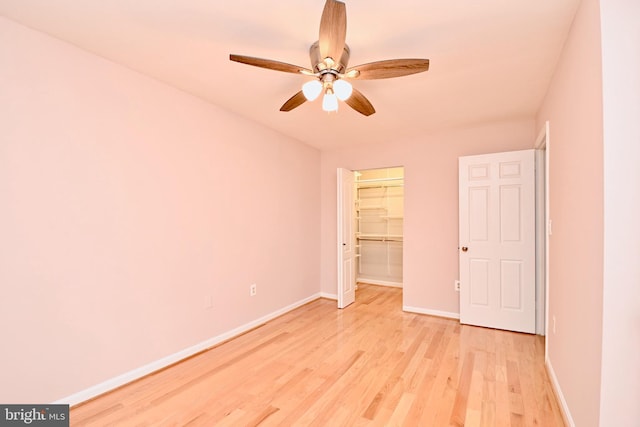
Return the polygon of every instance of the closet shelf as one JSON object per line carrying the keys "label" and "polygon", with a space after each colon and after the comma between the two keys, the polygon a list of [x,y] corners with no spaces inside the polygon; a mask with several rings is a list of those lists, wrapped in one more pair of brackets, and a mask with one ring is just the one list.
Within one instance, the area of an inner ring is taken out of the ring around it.
{"label": "closet shelf", "polygon": [[365,224],[375,223],[379,224],[383,223],[389,220],[385,217],[384,217],[373,215],[370,216],[366,215],[364,216],[356,218],[362,223]]}
{"label": "closet shelf", "polygon": [[356,220],[363,222],[369,223],[370,222],[377,222],[379,223],[383,221],[382,217],[374,215],[363,215],[365,216],[360,216],[356,217]]}
{"label": "closet shelf", "polygon": [[356,210],[384,210],[388,209],[384,206],[380,205],[377,205],[373,206],[360,206],[356,207]]}
{"label": "closet shelf", "polygon": [[358,189],[375,189],[379,188],[400,187],[404,187],[404,183],[398,183],[380,184],[376,184],[374,183],[370,185],[358,183]]}
{"label": "closet shelf", "polygon": [[356,238],[360,240],[375,241],[392,241],[403,242],[403,235],[394,235],[372,234],[357,234]]}
{"label": "closet shelf", "polygon": [[359,183],[367,183],[384,182],[397,181],[401,181],[405,179],[402,177],[397,177],[395,178],[379,178],[369,179],[357,180],[354,182]]}

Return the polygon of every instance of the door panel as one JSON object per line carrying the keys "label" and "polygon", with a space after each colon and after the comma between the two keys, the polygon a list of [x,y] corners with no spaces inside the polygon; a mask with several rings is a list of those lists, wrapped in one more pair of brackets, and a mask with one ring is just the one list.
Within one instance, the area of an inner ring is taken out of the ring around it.
{"label": "door panel", "polygon": [[459,158],[459,245],[461,249],[459,258],[461,287],[460,292],[460,314],[462,323],[531,333],[535,333],[535,190],[534,149]]}
{"label": "door panel", "polygon": [[469,238],[470,242],[487,242],[489,235],[489,224],[488,219],[489,211],[489,188],[487,187],[469,188]]}
{"label": "door panel", "polygon": [[522,223],[521,225],[522,214],[520,211],[521,205],[520,194],[521,186],[501,186],[500,190],[500,234],[502,243],[513,242],[521,242],[521,237]]}
{"label": "door panel", "polygon": [[337,241],[338,246],[337,250],[338,256],[338,282],[337,286],[338,300],[338,308],[344,308],[355,301],[355,235],[354,224],[355,220],[354,209],[354,190],[355,180],[354,173],[350,170],[339,168],[337,171],[338,210],[337,215],[338,232]]}
{"label": "door panel", "polygon": [[489,260],[484,259],[472,259],[469,266],[470,274],[469,274],[471,298],[470,303],[474,306],[489,306]]}
{"label": "door panel", "polygon": [[500,280],[501,290],[501,308],[504,310],[508,309],[517,310],[522,310],[523,308],[522,297],[524,292],[523,287],[524,286],[522,274],[522,262],[518,261],[502,260],[500,265],[501,269]]}

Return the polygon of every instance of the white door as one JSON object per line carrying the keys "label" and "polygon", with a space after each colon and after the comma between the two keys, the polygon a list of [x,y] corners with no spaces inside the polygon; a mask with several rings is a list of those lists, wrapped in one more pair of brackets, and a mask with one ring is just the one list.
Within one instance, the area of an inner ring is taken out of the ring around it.
{"label": "white door", "polygon": [[338,275],[337,280],[338,308],[344,308],[355,301],[355,236],[354,223],[355,219],[354,212],[354,173],[350,170],[339,168],[337,171],[337,190],[338,196],[337,223],[338,227],[337,240],[338,246],[337,250],[338,256]]}
{"label": "white door", "polygon": [[460,277],[460,323],[531,333],[535,333],[535,184],[534,149],[459,158],[459,255]]}

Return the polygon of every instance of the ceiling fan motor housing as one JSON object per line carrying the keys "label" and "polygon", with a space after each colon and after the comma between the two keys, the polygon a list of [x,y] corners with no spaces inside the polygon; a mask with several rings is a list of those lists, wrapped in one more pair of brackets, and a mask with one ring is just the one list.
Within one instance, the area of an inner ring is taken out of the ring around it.
{"label": "ceiling fan motor housing", "polygon": [[321,73],[332,70],[337,74],[343,73],[346,69],[350,58],[350,48],[345,43],[341,58],[330,58],[334,62],[329,61],[325,61],[320,52],[319,41],[317,41],[311,45],[309,52],[311,62],[314,72]]}

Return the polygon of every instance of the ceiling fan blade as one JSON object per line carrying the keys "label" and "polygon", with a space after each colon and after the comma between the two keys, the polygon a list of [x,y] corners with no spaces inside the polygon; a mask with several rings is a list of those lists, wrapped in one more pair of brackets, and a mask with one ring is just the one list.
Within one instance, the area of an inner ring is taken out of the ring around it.
{"label": "ceiling fan blade", "polygon": [[285,72],[300,74],[309,74],[313,75],[312,71],[303,67],[277,61],[241,55],[230,54],[230,60],[232,61],[268,69]]}
{"label": "ceiling fan blade", "polygon": [[301,90],[283,104],[280,110],[286,112],[290,111],[306,102],[306,98]]}
{"label": "ceiling fan blade", "polygon": [[346,103],[355,110],[364,115],[369,116],[375,113],[375,109],[368,99],[360,92],[357,89],[353,88],[353,91],[350,97],[345,100],[345,104]]}
{"label": "ceiling fan blade", "polygon": [[338,62],[342,55],[345,46],[347,22],[346,19],[346,7],[344,3],[336,0],[327,0],[321,18],[319,36],[319,46],[321,59],[329,57]]}
{"label": "ceiling fan blade", "polygon": [[429,68],[429,59],[394,59],[369,63],[349,68],[345,73],[349,77],[360,79],[381,79],[399,77],[427,71]]}

